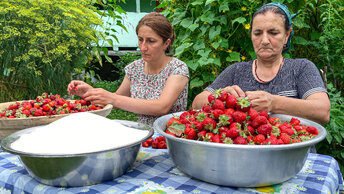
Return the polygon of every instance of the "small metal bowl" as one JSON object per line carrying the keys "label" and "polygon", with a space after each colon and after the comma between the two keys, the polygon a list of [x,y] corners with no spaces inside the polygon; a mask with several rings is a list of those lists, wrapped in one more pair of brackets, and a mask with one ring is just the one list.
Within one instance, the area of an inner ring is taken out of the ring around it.
{"label": "small metal bowl", "polygon": [[39,126],[25,129],[14,133],[4,138],[1,142],[1,146],[4,151],[17,155],[30,175],[38,181],[47,185],[68,187],[92,185],[114,179],[124,174],[132,165],[136,159],[142,143],[148,139],[153,135],[154,131],[152,128],[146,125],[131,121],[118,120],[114,120],[128,127],[135,128],[141,130],[149,130],[148,135],[132,144],[112,149],[102,151],[78,154],[60,155],[47,155],[33,154],[14,150],[11,146],[12,143],[18,139],[21,135],[30,133],[43,126]]}
{"label": "small metal bowl", "polygon": [[[302,168],[306,159],[310,147],[323,140],[326,136],[326,129],[317,123],[301,118],[296,117],[304,124],[308,126],[314,126],[319,130],[319,134],[313,139],[299,143],[284,145],[248,145],[226,144],[207,142],[177,138],[165,133],[166,125],[169,119],[174,115],[180,115],[182,112],[161,116],[154,122],[153,127],[159,134],[165,136],[170,156],[178,169],[190,176],[203,181],[219,185],[237,187],[256,187],[267,186],[280,183],[285,181],[296,175]],[[271,116],[280,118],[283,121],[289,121],[292,117],[288,115],[276,114],[271,114]]]}

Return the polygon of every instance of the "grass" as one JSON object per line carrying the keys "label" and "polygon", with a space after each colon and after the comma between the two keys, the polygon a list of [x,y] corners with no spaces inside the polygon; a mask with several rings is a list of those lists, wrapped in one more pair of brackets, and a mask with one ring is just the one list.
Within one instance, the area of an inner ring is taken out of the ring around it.
{"label": "grass", "polygon": [[134,113],[126,111],[119,109],[112,109],[112,110],[108,116],[106,117],[110,119],[126,120],[133,121],[137,121],[138,115]]}

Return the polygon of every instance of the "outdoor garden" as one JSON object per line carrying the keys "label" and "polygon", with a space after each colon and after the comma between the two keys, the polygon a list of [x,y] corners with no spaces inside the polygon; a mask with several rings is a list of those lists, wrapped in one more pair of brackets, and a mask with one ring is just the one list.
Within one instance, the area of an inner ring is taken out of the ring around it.
{"label": "outdoor garden", "polygon": [[[129,3],[123,0],[14,0],[1,0],[0,5],[0,103],[34,98],[44,92],[60,95],[69,98],[67,91],[67,85],[73,79],[80,79],[94,86],[103,88],[109,91],[115,92],[124,77],[123,67],[141,56],[127,53],[115,61],[108,54],[110,48],[101,46],[101,42],[105,41],[111,45],[116,44],[116,31],[113,27],[106,24],[101,17],[112,17],[114,25],[126,30],[122,22],[126,19],[120,15],[126,13],[118,3]],[[174,46],[174,56],[185,62],[188,66],[190,73],[188,104],[189,108],[193,99],[199,93],[217,77],[221,71],[235,62],[252,60],[256,58],[250,38],[250,26],[252,14],[262,5],[272,1],[250,0],[161,0],[157,8],[172,22],[176,35]],[[306,58],[312,61],[318,68],[326,84],[331,103],[331,121],[324,125],[328,133],[326,139],[316,145],[318,153],[332,156],[339,162],[342,174],[344,173],[344,35],[344,0],[277,0],[288,6],[291,12],[297,14],[293,21],[294,34],[290,51],[283,57],[290,58]],[[118,79],[114,81],[103,80],[94,72],[101,67],[104,62],[111,63],[117,71]],[[137,115],[121,110],[113,110],[108,118],[115,119],[136,120]],[[100,80],[95,83],[93,78]]]}

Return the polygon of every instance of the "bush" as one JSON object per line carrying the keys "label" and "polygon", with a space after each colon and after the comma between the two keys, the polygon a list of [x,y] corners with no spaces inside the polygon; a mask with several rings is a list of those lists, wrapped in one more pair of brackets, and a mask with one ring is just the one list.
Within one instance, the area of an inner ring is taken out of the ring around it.
{"label": "bush", "polygon": [[42,0],[2,0],[0,3],[0,25],[3,30],[0,31],[0,101],[8,101],[22,99],[31,99],[42,92],[66,94],[66,87],[71,78],[71,73],[77,69],[82,69],[92,58],[89,51],[91,47],[91,43],[97,43],[99,33],[92,27],[103,24],[94,10],[87,0],[52,0],[48,1]]}
{"label": "bush", "polygon": [[341,170],[342,174],[344,174],[344,117],[344,100],[341,96],[341,92],[338,92],[331,82],[328,86],[328,90],[330,98],[331,104],[331,117],[330,122],[324,125],[327,130],[327,135],[325,141],[319,142],[316,146],[318,153],[329,155],[335,158],[339,163]]}
{"label": "bush", "polygon": [[[238,0],[162,0],[160,7],[164,8],[163,14],[167,16],[174,26],[176,34],[175,47],[175,56],[187,63],[190,70],[190,79],[189,102],[218,76],[219,73],[228,66],[235,62],[252,60],[256,58],[251,41],[249,30],[253,13],[265,3],[271,2],[249,0],[244,1]],[[319,69],[323,69],[327,77],[328,81],[334,83],[334,86],[340,91],[344,90],[344,43],[343,38],[344,22],[343,13],[344,1],[340,0],[327,1],[323,0],[312,0],[306,1],[291,0],[287,1],[278,1],[286,4],[292,13],[296,13],[300,14],[293,20],[293,25],[295,33],[292,42],[292,47],[289,53],[284,57],[301,58],[307,58],[315,63]]]}

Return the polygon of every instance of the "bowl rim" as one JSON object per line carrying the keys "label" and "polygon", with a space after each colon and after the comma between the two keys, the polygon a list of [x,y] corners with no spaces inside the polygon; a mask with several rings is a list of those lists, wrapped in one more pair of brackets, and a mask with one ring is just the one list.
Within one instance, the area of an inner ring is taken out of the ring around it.
{"label": "bowl rim", "polygon": [[149,130],[148,134],[145,137],[130,144],[125,145],[114,148],[110,148],[105,150],[89,152],[78,153],[74,154],[44,154],[30,153],[16,150],[12,148],[11,149],[11,144],[15,141],[20,137],[20,135],[29,133],[33,131],[37,128],[40,128],[46,126],[46,125],[37,126],[24,129],[11,134],[7,136],[3,139],[1,141],[1,148],[5,151],[15,155],[31,157],[50,158],[56,158],[79,157],[83,157],[96,154],[109,152],[110,151],[114,151],[135,146],[142,143],[142,142],[147,140],[151,137],[152,137],[154,133],[154,129],[151,127],[145,124],[127,120],[112,119],[112,121],[117,122],[127,127],[129,127],[141,130]]}
{"label": "bowl rim", "polygon": [[327,133],[326,129],[324,127],[317,123],[303,118],[289,115],[281,114],[270,114],[271,116],[278,117],[290,117],[298,118],[301,122],[301,124],[305,124],[310,125],[315,127],[319,130],[319,134],[315,137],[309,140],[303,142],[290,144],[276,145],[251,145],[229,144],[219,143],[199,141],[180,138],[175,137],[164,132],[165,127],[158,124],[162,124],[167,123],[168,119],[174,116],[178,116],[184,112],[178,112],[162,116],[157,119],[153,124],[153,129],[159,133],[167,138],[167,142],[169,140],[176,141],[181,143],[205,146],[213,148],[229,149],[246,150],[250,150],[255,149],[261,151],[279,150],[283,150],[301,148],[314,145],[322,140],[326,137]]}

